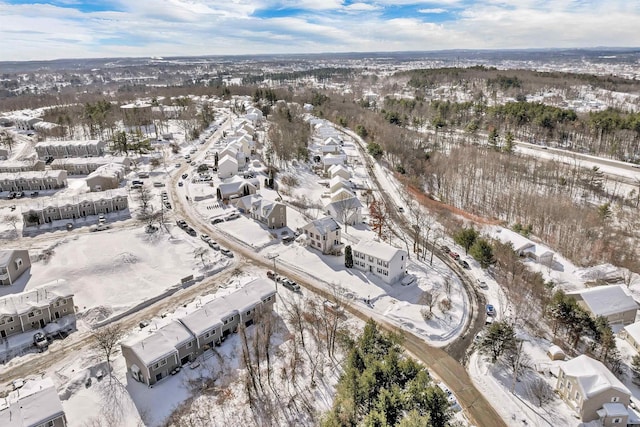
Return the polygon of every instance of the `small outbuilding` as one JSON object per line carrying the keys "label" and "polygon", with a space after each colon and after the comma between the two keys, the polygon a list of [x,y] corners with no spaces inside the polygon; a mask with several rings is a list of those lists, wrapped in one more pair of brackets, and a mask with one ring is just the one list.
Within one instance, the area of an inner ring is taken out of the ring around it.
{"label": "small outbuilding", "polygon": [[566,358],[566,354],[564,352],[560,347],[556,345],[553,345],[548,348],[546,353],[548,357],[552,360],[563,360]]}

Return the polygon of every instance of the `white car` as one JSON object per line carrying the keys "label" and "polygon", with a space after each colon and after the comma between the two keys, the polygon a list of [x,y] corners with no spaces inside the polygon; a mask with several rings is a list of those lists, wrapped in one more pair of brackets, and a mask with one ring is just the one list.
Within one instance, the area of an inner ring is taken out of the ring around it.
{"label": "white car", "polygon": [[201,234],[201,236],[200,236],[202,240],[208,243],[211,239],[210,238],[207,234]]}
{"label": "white car", "polygon": [[233,212],[229,214],[224,218],[226,219],[224,220],[228,220],[227,221],[239,218],[240,216],[238,212]]}

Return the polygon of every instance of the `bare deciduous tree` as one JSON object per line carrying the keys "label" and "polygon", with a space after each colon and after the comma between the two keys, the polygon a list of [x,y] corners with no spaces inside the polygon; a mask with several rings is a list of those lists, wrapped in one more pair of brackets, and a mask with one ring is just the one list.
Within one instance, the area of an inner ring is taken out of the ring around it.
{"label": "bare deciduous tree", "polygon": [[98,357],[103,358],[106,362],[109,379],[110,383],[113,379],[111,368],[111,361],[119,343],[123,337],[125,332],[121,325],[117,324],[112,324],[92,330],[93,339],[92,348],[98,355]]}
{"label": "bare deciduous tree", "polygon": [[528,386],[528,390],[531,398],[535,400],[538,407],[542,407],[549,403],[553,400],[554,396],[553,390],[549,384],[545,380],[541,378],[535,378]]}

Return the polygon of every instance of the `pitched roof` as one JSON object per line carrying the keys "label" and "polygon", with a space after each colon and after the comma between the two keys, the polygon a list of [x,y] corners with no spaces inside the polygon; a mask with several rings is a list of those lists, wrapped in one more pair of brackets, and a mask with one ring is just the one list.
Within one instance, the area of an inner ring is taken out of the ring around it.
{"label": "pitched roof", "polygon": [[607,286],[600,286],[585,290],[579,292],[580,296],[588,307],[591,312],[595,315],[607,316],[613,314],[631,310],[638,310],[638,304],[632,297],[626,293],[621,285],[611,285]]}
{"label": "pitched roof", "polygon": [[65,279],[58,279],[27,291],[15,294],[10,294],[0,298],[0,314],[13,315],[19,315],[27,312],[34,308],[47,306],[53,301],[59,298],[66,298],[74,295]]}
{"label": "pitched roof", "polygon": [[36,179],[41,179],[54,178],[58,179],[67,177],[67,172],[64,170],[46,170],[42,171],[24,171],[13,173],[0,173],[0,180],[8,180],[17,181],[21,179],[29,180]]}
{"label": "pitched roof", "polygon": [[164,358],[169,355],[177,353],[177,351],[173,343],[162,334],[151,330],[149,335],[139,335],[124,342],[122,345],[130,348],[145,365],[146,366],[150,365],[159,360]]}
{"label": "pitched roof", "polygon": [[[362,208],[362,204],[359,199],[351,194],[351,197],[348,197],[349,192],[345,190],[345,195],[347,197],[338,199],[327,204],[324,208],[325,211],[329,210],[333,210],[337,214],[341,214],[345,210],[350,210],[357,211],[357,209]],[[331,195],[332,199],[341,192],[339,191]]]}
{"label": "pitched roof", "polygon": [[[0,266],[6,266],[11,260],[16,252],[22,250],[14,249],[2,249],[4,250],[0,250]],[[28,257],[28,253],[27,251],[27,255]]]}
{"label": "pitched roof", "polygon": [[207,331],[223,324],[223,320],[228,317],[248,310],[262,302],[263,299],[276,293],[274,285],[269,281],[260,278],[247,283],[244,287],[228,295],[219,297],[205,304],[201,307],[186,315],[179,319],[194,335],[198,336]]}
{"label": "pitched roof", "polygon": [[326,217],[319,219],[311,221],[308,225],[312,225],[321,235],[325,235],[329,233],[340,229],[341,228],[334,218],[327,215]]}
{"label": "pitched roof", "polygon": [[581,389],[582,393],[585,398],[589,398],[609,389],[613,389],[631,396],[629,389],[617,378],[600,362],[585,355],[581,355],[569,361],[563,363],[559,368],[568,376],[576,378],[578,385]]}
{"label": "pitched roof", "polygon": [[372,240],[366,240],[362,239],[358,244],[353,247],[353,250],[358,252],[363,253],[384,261],[391,261],[397,254],[402,253],[406,255],[406,251],[396,248],[388,244]]}
{"label": "pitched roof", "polygon": [[40,425],[64,415],[64,411],[60,400],[52,380],[49,377],[42,380],[36,380],[27,381],[21,389],[10,393],[7,397],[4,403],[0,403],[0,424],[4,427],[24,427]]}
{"label": "pitched roof", "polygon": [[635,323],[628,325],[624,327],[625,332],[634,339],[635,342],[640,344],[640,322],[635,322]]}

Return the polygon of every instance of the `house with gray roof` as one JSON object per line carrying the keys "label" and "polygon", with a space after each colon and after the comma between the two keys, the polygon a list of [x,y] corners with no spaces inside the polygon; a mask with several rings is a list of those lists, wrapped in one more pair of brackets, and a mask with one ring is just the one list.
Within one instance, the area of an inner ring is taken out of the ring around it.
{"label": "house with gray roof", "polygon": [[59,158],[72,157],[95,157],[104,155],[106,146],[106,142],[101,140],[47,140],[36,144],[35,149],[39,158],[43,159],[47,157]]}
{"label": "house with gray roof", "polygon": [[75,308],[73,300],[74,295],[66,281],[60,279],[21,293],[10,294],[0,298],[0,338],[5,338],[9,336],[42,328],[48,325],[68,316],[72,316],[71,320],[64,321],[64,330],[71,331],[75,329]]}
{"label": "house with gray roof", "polygon": [[67,186],[67,175],[66,171],[58,170],[44,170],[40,171],[28,171],[13,173],[0,173],[0,191],[33,191],[55,189],[63,188]]}
{"label": "house with gray roof", "polygon": [[[600,420],[603,426],[627,425],[628,414],[620,409],[627,408],[630,402],[631,392],[609,369],[600,362],[585,355],[581,355],[560,365],[558,378],[555,389],[565,403],[575,411],[582,422]],[[619,416],[611,416],[616,413]]]}
{"label": "house with gray roof", "polygon": [[311,247],[325,254],[338,254],[342,250],[344,246],[341,239],[341,227],[332,216],[326,216],[326,217],[314,220],[302,227],[302,231],[307,237]]}
{"label": "house with gray roof", "polygon": [[276,297],[276,291],[272,282],[260,278],[250,282],[240,289],[230,294],[217,297],[168,321],[164,324],[148,330],[142,330],[141,333],[121,344],[122,352],[128,371],[135,380],[152,385],[169,375],[181,366],[193,360],[206,351],[221,343],[240,326],[247,327],[260,320],[260,315],[271,311]]}
{"label": "house with gray roof", "polygon": [[286,206],[281,203],[265,199],[260,195],[256,194],[246,196],[233,200],[232,203],[239,211],[260,222],[270,229],[276,229],[286,227],[287,223]]}
{"label": "house with gray roof", "polygon": [[18,390],[12,391],[4,398],[0,400],[0,425],[4,427],[67,427],[67,422],[65,413],[53,382],[50,378],[36,380],[28,380],[23,387]]}
{"label": "house with gray roof", "polygon": [[604,316],[612,327],[625,325],[629,325],[635,322],[638,308],[638,304],[632,296],[627,293],[621,285],[607,285],[603,286],[599,286],[576,292],[567,293],[567,295],[574,297],[579,305],[591,313],[593,317]]}
{"label": "house with gray roof", "polygon": [[11,285],[25,272],[31,267],[31,264],[28,250],[0,250],[0,286],[5,285]]}

